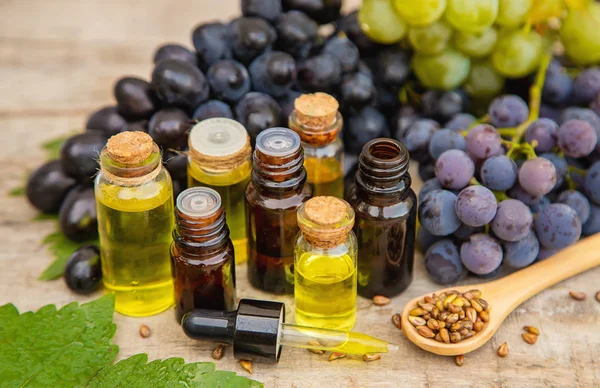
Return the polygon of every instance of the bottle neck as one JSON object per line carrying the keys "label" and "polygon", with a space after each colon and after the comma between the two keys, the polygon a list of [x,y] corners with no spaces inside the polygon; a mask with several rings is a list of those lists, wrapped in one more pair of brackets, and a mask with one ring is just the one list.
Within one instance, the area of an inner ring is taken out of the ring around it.
{"label": "bottle neck", "polygon": [[135,165],[126,165],[117,162],[110,157],[106,147],[102,152],[100,158],[100,164],[102,173],[112,182],[116,184],[120,184],[130,186],[139,185],[152,180],[159,174],[162,166],[162,159],[159,148],[155,145],[153,152],[147,159],[140,163]]}
{"label": "bottle neck", "polygon": [[330,144],[336,140],[343,126],[343,119],[341,113],[338,111],[332,122],[324,125],[317,125],[311,126],[301,122],[295,110],[290,114],[288,122],[290,129],[294,130],[300,137],[303,143],[307,144],[313,147],[321,147]]}
{"label": "bottle neck", "polygon": [[176,228],[174,232],[174,241],[178,248],[186,255],[198,256],[212,253],[225,247],[229,239],[230,232],[226,223],[225,212],[222,208],[212,215],[207,217],[194,217],[184,214],[178,208],[175,213],[176,221]]}
{"label": "bottle neck", "polygon": [[283,156],[277,156],[267,155],[255,149],[253,157],[252,183],[256,189],[260,192],[295,193],[301,191],[306,181],[306,171],[304,167],[304,161],[303,148],[299,147],[297,151],[289,155]]}

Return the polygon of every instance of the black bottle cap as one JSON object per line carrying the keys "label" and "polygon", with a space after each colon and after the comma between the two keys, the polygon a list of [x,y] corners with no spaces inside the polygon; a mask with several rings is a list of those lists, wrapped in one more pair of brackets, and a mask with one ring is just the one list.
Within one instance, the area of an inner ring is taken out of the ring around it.
{"label": "black bottle cap", "polygon": [[233,345],[234,355],[236,359],[252,361],[278,362],[280,357],[282,347],[279,342],[281,325],[285,320],[285,305],[279,302],[243,299],[239,303],[237,311],[222,311],[197,309],[185,315],[182,322],[182,326],[186,335],[193,339],[212,341]]}

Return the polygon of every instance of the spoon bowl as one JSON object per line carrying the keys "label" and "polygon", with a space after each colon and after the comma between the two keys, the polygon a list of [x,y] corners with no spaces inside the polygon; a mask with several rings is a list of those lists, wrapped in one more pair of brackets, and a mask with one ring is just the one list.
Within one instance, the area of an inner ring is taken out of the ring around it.
{"label": "spoon bowl", "polygon": [[447,356],[454,356],[469,353],[484,345],[492,337],[509,314],[522,303],[543,290],[563,280],[600,265],[600,235],[584,239],[574,245],[564,249],[547,259],[500,279],[489,282],[464,286],[451,287],[434,291],[438,295],[444,291],[455,290],[461,293],[474,289],[481,290],[481,296],[490,306],[490,320],[484,325],[483,329],[471,338],[455,343],[448,344],[421,336],[416,329],[408,320],[410,310],[417,307],[417,301],[422,301],[424,297],[433,293],[425,294],[410,301],[404,308],[402,315],[402,329],[409,340],[422,349],[435,354]]}

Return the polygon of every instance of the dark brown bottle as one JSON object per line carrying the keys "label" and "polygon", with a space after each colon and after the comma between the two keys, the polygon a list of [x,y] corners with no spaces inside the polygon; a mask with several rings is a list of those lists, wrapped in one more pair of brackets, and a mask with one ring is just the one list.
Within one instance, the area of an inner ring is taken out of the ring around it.
{"label": "dark brown bottle", "polygon": [[251,284],[258,289],[278,294],[293,294],[294,275],[293,270],[295,240],[299,230],[296,217],[296,211],[302,203],[311,198],[313,190],[307,180],[302,148],[299,136],[288,128],[270,128],[260,133],[256,140],[256,148],[253,155],[253,169],[250,182],[246,191],[248,247],[248,277]]}
{"label": "dark brown bottle", "polygon": [[408,172],[409,154],[404,145],[395,140],[383,138],[370,141],[365,145],[359,158],[359,169],[355,177],[355,186],[350,190],[348,200],[355,210],[356,218],[354,229],[358,242],[358,294],[364,297],[371,298],[376,295],[391,297],[400,293],[410,285],[413,275],[417,202],[415,193],[411,188],[411,179]]}
{"label": "dark brown bottle", "polygon": [[179,323],[185,314],[195,309],[235,310],[235,264],[233,244],[230,238],[224,211],[219,194],[212,189],[201,187],[189,189],[180,194],[177,200],[176,213],[176,228],[174,232],[174,241],[171,252],[173,273],[175,288],[176,318]]}

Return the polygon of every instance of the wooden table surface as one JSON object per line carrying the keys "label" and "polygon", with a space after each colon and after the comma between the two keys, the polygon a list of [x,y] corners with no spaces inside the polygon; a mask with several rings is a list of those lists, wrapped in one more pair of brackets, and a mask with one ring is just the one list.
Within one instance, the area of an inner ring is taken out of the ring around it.
{"label": "wooden table surface", "polygon": [[[62,281],[42,282],[36,279],[52,258],[40,242],[55,227],[52,222],[31,222],[36,213],[23,198],[9,197],[9,190],[22,184],[24,174],[41,163],[44,155],[39,146],[41,142],[83,127],[87,113],[107,104],[113,104],[112,87],[116,79],[126,74],[149,78],[153,51],[158,44],[169,41],[190,45],[191,28],[202,21],[231,18],[239,13],[238,0],[82,0],[2,0],[0,4],[0,229],[2,248],[0,254],[0,305],[12,302],[22,311],[33,310],[50,303],[60,306],[75,300],[84,302],[98,296],[83,298],[70,293]],[[400,311],[409,299],[438,288],[427,278],[420,253],[416,259],[415,279],[411,287],[388,306],[376,307],[368,300],[359,298],[359,318],[355,329],[398,343],[401,347],[397,354],[383,356],[381,361],[366,364],[358,357],[329,362],[326,356],[318,356],[303,350],[286,350],[277,366],[255,364],[253,377],[269,387],[469,387],[600,387],[600,304],[591,297],[600,289],[600,267],[552,287],[519,307],[487,345],[467,356],[463,368],[456,367],[453,359],[427,354],[409,343],[390,322],[391,315]],[[114,340],[120,347],[119,358],[147,351],[151,358],[183,357],[187,361],[211,361],[212,344],[189,341],[183,334],[170,311],[151,318],[137,319],[115,315],[118,330]],[[248,287],[244,266],[239,268],[238,297],[271,297]],[[543,333],[535,346],[528,345],[520,338],[524,324],[538,326]],[[246,374],[229,353],[216,367]],[[570,290],[585,291],[589,298],[583,302],[575,302],[567,295]],[[503,360],[496,355],[496,348],[506,340],[509,345],[509,356]],[[144,340],[139,337],[138,330],[142,322],[152,329],[152,337]],[[292,298],[278,298],[287,302],[288,310],[293,311]],[[359,1],[346,1],[348,10]]]}

